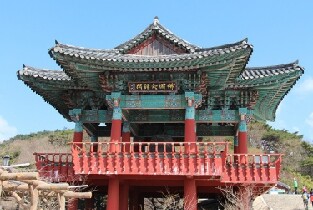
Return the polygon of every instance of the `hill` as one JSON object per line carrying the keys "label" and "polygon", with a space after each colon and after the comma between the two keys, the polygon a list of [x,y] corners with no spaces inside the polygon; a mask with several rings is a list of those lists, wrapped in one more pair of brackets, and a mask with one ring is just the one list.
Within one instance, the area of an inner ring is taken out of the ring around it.
{"label": "hill", "polygon": [[[284,154],[283,158],[281,174],[281,181],[292,187],[293,185],[293,177],[297,178],[300,189],[304,185],[309,189],[313,188],[313,145],[303,140],[303,136],[283,130],[276,130],[261,122],[254,122],[249,124],[249,151],[252,153],[270,153],[274,152]],[[0,144],[0,156],[9,155],[12,157],[11,163],[23,163],[27,162],[31,163],[31,167],[34,168],[34,152],[70,152],[70,148],[68,144],[72,139],[73,135],[73,130],[58,130],[54,131],[42,131],[26,135],[18,135]],[[226,140],[232,142],[232,137],[227,137]],[[87,134],[85,134],[86,141],[88,139]],[[212,137],[207,140],[214,140]]]}

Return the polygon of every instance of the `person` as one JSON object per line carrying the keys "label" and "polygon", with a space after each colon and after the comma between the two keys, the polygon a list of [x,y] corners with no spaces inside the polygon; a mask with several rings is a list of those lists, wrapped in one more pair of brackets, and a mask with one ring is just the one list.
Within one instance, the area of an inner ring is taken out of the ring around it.
{"label": "person", "polygon": [[298,183],[297,182],[296,178],[294,178],[294,186],[295,194],[297,194]]}
{"label": "person", "polygon": [[313,189],[311,189],[310,192],[310,200],[313,208]]}
{"label": "person", "polygon": [[309,195],[306,191],[302,193],[302,197],[305,209],[307,210],[308,209],[308,205]]}
{"label": "person", "polygon": [[307,194],[307,190],[305,184],[302,189],[302,193],[306,192]]}

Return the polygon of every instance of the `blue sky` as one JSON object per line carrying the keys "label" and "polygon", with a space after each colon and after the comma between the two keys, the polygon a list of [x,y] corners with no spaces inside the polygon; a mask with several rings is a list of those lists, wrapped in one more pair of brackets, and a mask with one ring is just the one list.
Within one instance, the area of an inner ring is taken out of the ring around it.
{"label": "blue sky", "polygon": [[201,1],[197,0],[191,1],[180,0],[174,1],[65,1],[59,0],[49,1],[0,1],[0,18],[1,22],[0,41],[1,45],[0,56],[1,71],[0,84],[0,141],[18,134],[27,134],[43,130],[50,130],[68,128],[73,128],[74,124],[66,121],[56,110],[17,79],[16,71],[22,68],[23,64],[46,69],[60,69],[48,54],[48,49],[53,46],[55,38],[62,43],[85,47],[109,49],[131,38],[140,32],[153,21],[154,16],[158,16],[161,24],[183,39],[202,47],[210,47],[238,41],[247,37],[250,43],[254,45],[254,51],[250,60],[248,66],[262,66],[289,63],[299,59],[300,64],[305,68],[305,73],[281,103],[276,114],[276,121],[270,124],[275,128],[284,129],[304,135],[305,140],[313,141],[313,23],[313,1],[270,0],[256,1],[240,0],[236,1]]}

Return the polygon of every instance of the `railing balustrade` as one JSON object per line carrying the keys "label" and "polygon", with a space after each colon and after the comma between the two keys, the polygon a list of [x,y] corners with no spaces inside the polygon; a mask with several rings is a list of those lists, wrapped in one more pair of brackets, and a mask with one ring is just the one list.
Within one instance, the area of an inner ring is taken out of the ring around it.
{"label": "railing balustrade", "polygon": [[45,177],[54,182],[61,181],[69,181],[80,175],[96,174],[103,175],[117,174],[122,175],[178,175],[187,176],[189,175],[220,179],[221,182],[242,183],[246,182],[251,183],[255,182],[274,183],[279,180],[282,154],[228,154],[228,142],[117,142],[72,142],[72,154],[62,153],[34,153],[36,160],[36,165],[41,177]]}
{"label": "railing balustrade", "polygon": [[57,182],[72,181],[74,177],[73,161],[72,154],[66,153],[34,153],[35,156],[36,166],[38,170],[40,177],[41,177],[48,180],[46,181]]}
{"label": "railing balustrade", "polygon": [[230,182],[265,182],[270,183],[270,182],[274,183],[279,180],[279,176],[281,164],[281,160],[282,156],[281,154],[261,154],[257,155],[253,154],[227,154],[226,158],[225,169],[225,174],[223,177],[223,181]]}
{"label": "railing balustrade", "polygon": [[132,174],[155,175],[203,175],[220,176],[223,171],[226,155],[228,151],[228,142],[138,142],[100,142],[96,143],[92,142],[72,142],[73,159],[75,164],[74,169],[76,173],[88,174]]}

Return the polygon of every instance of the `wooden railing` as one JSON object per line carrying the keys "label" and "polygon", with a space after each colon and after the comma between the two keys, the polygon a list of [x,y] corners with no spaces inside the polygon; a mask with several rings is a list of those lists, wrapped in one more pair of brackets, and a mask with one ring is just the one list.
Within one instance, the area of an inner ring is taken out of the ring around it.
{"label": "wooden railing", "polygon": [[89,142],[76,143],[76,142],[72,144],[72,150],[75,173],[84,174],[108,174],[139,175],[168,175],[221,176],[225,167],[225,161],[228,150],[228,143],[224,142],[198,142],[194,143],[174,142],[143,142],[119,143],[101,142],[97,143]]}
{"label": "wooden railing", "polygon": [[225,168],[225,172],[222,178],[222,181],[227,182],[241,182],[239,183],[247,182],[251,183],[255,182],[259,183],[263,182],[268,183],[276,183],[279,179],[280,170],[281,166],[282,154],[259,154],[261,155],[247,154],[244,155],[240,154],[227,154]]}
{"label": "wooden railing", "polygon": [[72,154],[66,153],[34,153],[35,156],[36,166],[38,170],[40,177],[47,180],[47,181],[54,182],[74,181],[74,176],[73,161]]}
{"label": "wooden railing", "polygon": [[214,177],[222,182],[231,183],[274,183],[278,181],[280,172],[282,154],[262,154],[258,155],[250,154],[228,154],[228,143],[224,142],[198,142],[194,143],[174,142],[142,142],[120,143],[98,142],[100,143],[86,142],[78,143],[73,141],[72,146],[72,154],[60,153],[35,153],[37,168],[41,177],[47,178],[54,182],[75,180],[79,176],[90,174],[108,175],[112,174],[127,175],[171,175],[186,176],[190,175],[205,178]]}

